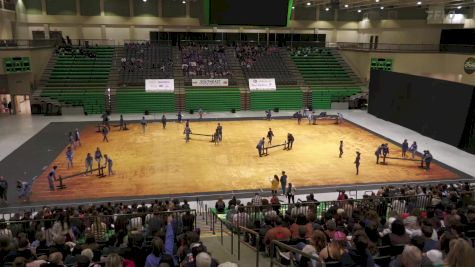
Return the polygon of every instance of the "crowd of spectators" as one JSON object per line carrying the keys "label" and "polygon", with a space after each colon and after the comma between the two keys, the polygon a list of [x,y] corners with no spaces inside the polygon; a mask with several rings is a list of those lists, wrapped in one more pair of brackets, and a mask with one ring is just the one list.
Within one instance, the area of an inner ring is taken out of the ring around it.
{"label": "crowd of spectators", "polygon": [[225,53],[225,47],[222,45],[212,45],[191,43],[191,44],[184,46],[180,46],[182,61],[182,66],[183,76],[192,78],[195,77],[218,78],[230,78],[232,75]]}
{"label": "crowd of spectators", "polygon": [[211,256],[200,240],[200,231],[195,224],[196,214],[191,210],[187,201],[172,200],[163,202],[157,201],[151,204],[134,204],[130,206],[119,203],[96,206],[81,206],[73,208],[52,208],[46,207],[35,213],[16,214],[8,221],[0,220],[0,266],[42,266],[46,267],[61,266],[96,267],[102,266],[111,267],[136,267],[199,266],[218,266],[217,262]]}
{"label": "crowd of spectators", "polygon": [[[128,43],[124,44],[124,55],[120,61],[120,73],[127,75],[137,73],[142,73],[145,71],[151,70],[153,75],[157,71],[165,74],[171,74],[173,70],[173,62],[171,56],[171,52],[169,47],[162,47],[157,44],[155,44],[148,42],[143,42],[139,43]],[[163,76],[158,78],[164,78]]]}
{"label": "crowd of spectators", "polygon": [[75,46],[75,47],[68,45],[60,45],[62,46],[57,46],[54,51],[57,54],[63,56],[65,55],[69,55],[75,57],[82,57],[95,58],[97,57],[96,53],[92,50],[86,47],[80,46]]}
{"label": "crowd of spectators", "polygon": [[299,56],[306,57],[310,55],[315,54],[326,55],[331,54],[330,50],[327,49],[323,47],[287,47],[287,49],[289,52],[291,56]]}
{"label": "crowd of spectators", "polygon": [[473,192],[468,183],[455,183],[424,186],[383,187],[376,192],[366,195],[360,200],[351,199],[344,191],[340,192],[336,201],[319,203],[311,194],[306,201],[297,204],[281,205],[275,193],[270,199],[259,196],[260,203],[253,200],[245,205],[233,197],[227,204],[220,198],[215,207],[218,213],[225,213],[226,219],[235,231],[237,226],[243,226],[254,230],[259,233],[259,245],[252,235],[248,236],[249,241],[260,250],[270,252],[269,244],[273,240],[278,240],[316,257],[319,260],[309,260],[293,253],[282,251],[276,252],[282,263],[294,258],[302,266],[323,266],[323,262],[330,266],[386,266],[397,267],[401,266],[412,267],[418,266],[429,267],[467,267],[474,266],[475,252],[472,245],[475,238],[475,206],[471,206],[473,202]]}
{"label": "crowd of spectators", "polygon": [[271,46],[263,46],[255,44],[241,43],[243,44],[237,44],[235,48],[235,56],[239,59],[241,67],[244,68],[251,69],[252,67],[258,59],[260,57],[264,55],[271,55],[274,53],[278,52],[277,47]]}

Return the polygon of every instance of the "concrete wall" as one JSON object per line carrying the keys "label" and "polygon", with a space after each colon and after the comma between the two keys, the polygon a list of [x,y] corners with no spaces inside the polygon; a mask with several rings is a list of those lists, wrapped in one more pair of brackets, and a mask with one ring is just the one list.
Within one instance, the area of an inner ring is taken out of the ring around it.
{"label": "concrete wall", "polygon": [[466,74],[464,71],[464,63],[467,58],[474,55],[439,53],[386,53],[370,52],[348,51],[341,51],[342,56],[344,57],[356,73],[366,81],[369,81],[370,71],[370,62],[371,58],[384,58],[393,59],[393,71],[404,73],[431,77],[441,79],[445,79],[475,85],[475,74]]}
{"label": "concrete wall", "polygon": [[[13,90],[17,93],[24,93],[29,95],[30,84],[36,84],[38,83],[49,60],[52,54],[53,50],[46,48],[41,49],[26,49],[12,50],[0,51],[0,62],[2,62],[0,65],[0,75],[5,73],[3,63],[3,58],[8,57],[30,57],[31,72],[27,73],[11,74],[6,74],[8,81],[10,91]],[[28,92],[23,91],[21,90],[27,90]]]}

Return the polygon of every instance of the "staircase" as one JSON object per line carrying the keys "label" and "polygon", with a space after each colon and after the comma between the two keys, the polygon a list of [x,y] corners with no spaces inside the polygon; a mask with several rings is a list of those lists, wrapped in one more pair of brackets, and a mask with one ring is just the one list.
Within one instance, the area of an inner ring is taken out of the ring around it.
{"label": "staircase", "polygon": [[119,46],[114,48],[114,54],[112,58],[111,70],[108,77],[107,88],[110,88],[110,96],[111,94],[110,103],[107,95],[104,99],[105,102],[104,105],[109,112],[113,113],[117,113],[117,104],[116,99],[117,90],[121,85],[119,72],[120,64],[120,60],[125,54],[123,46]]}
{"label": "staircase", "polygon": [[176,111],[184,111],[185,105],[185,93],[184,78],[182,68],[181,69],[182,64],[182,60],[181,53],[176,45],[172,49],[173,71],[173,75],[175,83],[175,105]]}
{"label": "staircase", "polygon": [[32,93],[32,104],[36,103],[45,104],[50,104],[57,107],[62,106],[62,103],[61,103],[55,99],[49,97],[41,96],[42,92],[50,77],[56,63],[58,56],[56,53],[52,53],[40,79],[38,85],[34,90]]}
{"label": "staircase", "polygon": [[353,70],[342,56],[339,51],[338,49],[331,49],[329,50],[333,56],[348,75],[354,82],[354,84],[360,86],[364,85],[363,81],[361,79]]}
{"label": "staircase", "polygon": [[249,95],[248,82],[240,66],[240,62],[235,55],[235,49],[231,47],[226,47],[225,52],[228,64],[231,70],[232,76],[235,81],[237,86],[240,90],[241,96],[241,110],[248,110],[250,106],[250,99]]}
{"label": "staircase", "polygon": [[279,48],[279,53],[283,61],[287,68],[295,78],[297,83],[296,85],[304,90],[304,91],[309,90],[309,88],[306,84],[304,79],[302,75],[298,69],[296,65],[292,59],[286,48]]}

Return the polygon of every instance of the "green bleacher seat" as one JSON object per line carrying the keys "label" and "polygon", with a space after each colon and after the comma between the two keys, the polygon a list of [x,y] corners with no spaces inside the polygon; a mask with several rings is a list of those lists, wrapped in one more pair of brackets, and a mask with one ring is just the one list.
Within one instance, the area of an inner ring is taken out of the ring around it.
{"label": "green bleacher seat", "polygon": [[231,111],[233,108],[237,111],[241,109],[241,99],[240,92],[239,88],[189,88],[191,87],[185,89],[185,109],[188,111],[192,109],[196,111],[201,108],[205,111],[211,112],[220,111]]}

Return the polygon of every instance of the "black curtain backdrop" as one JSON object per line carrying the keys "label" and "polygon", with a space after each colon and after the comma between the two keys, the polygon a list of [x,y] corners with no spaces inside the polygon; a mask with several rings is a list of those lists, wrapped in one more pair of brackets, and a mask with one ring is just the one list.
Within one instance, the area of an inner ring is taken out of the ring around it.
{"label": "black curtain backdrop", "polygon": [[466,143],[469,137],[470,125],[470,119],[474,105],[472,97],[474,93],[474,87],[469,85],[424,77],[392,72],[372,70],[370,78],[368,112],[380,118],[400,125],[416,131],[424,135],[460,148],[466,149]]}

